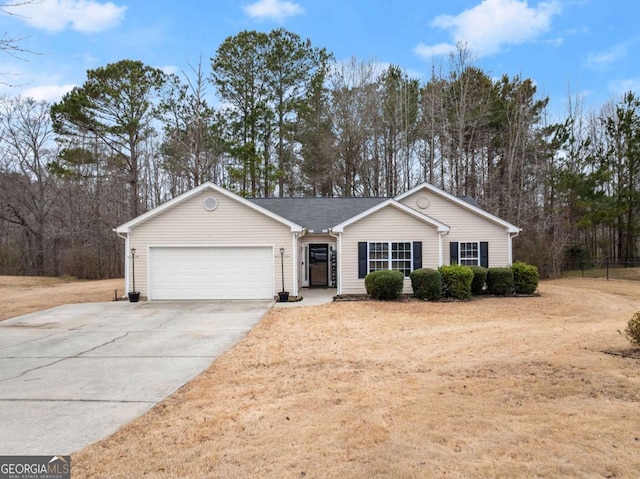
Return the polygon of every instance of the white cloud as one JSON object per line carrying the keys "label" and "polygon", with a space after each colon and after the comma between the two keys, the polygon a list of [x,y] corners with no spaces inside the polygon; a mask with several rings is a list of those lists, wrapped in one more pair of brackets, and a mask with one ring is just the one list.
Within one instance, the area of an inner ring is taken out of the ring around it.
{"label": "white cloud", "polygon": [[412,69],[407,69],[405,72],[410,79],[421,79],[425,78],[425,74],[422,72]]}
{"label": "white cloud", "polygon": [[72,90],[77,85],[69,84],[63,85],[45,85],[29,88],[19,94],[23,97],[29,97],[39,101],[56,102],[60,100],[64,94]]}
{"label": "white cloud", "polygon": [[563,45],[565,40],[563,37],[557,37],[547,41],[546,43],[554,47],[559,47]]}
{"label": "white cloud", "polygon": [[607,51],[589,54],[586,62],[588,67],[594,69],[605,67],[619,60],[627,55],[627,45],[621,44],[614,47]]}
{"label": "white cloud", "polygon": [[174,65],[164,65],[157,67],[157,68],[163,71],[166,75],[176,74],[180,72],[180,68],[178,66]]}
{"label": "white cloud", "polygon": [[536,7],[529,7],[526,0],[483,0],[481,3],[455,16],[451,15],[440,15],[433,20],[431,26],[450,31],[452,42],[448,43],[442,43],[432,46],[420,44],[413,50],[420,55],[429,58],[437,54],[446,54],[451,51],[449,47],[453,44],[465,44],[471,50],[482,56],[491,55],[500,52],[504,45],[519,44],[533,41],[541,35],[549,30],[552,17],[561,11],[558,1],[539,2]]}
{"label": "white cloud", "polygon": [[640,92],[640,79],[626,79],[622,80],[618,80],[612,81],[609,85],[609,89],[616,95],[621,95],[630,91]]}
{"label": "white cloud", "polygon": [[441,43],[433,45],[427,45],[423,43],[419,43],[414,49],[414,52],[421,56],[421,57],[429,59],[436,56],[448,55],[450,53],[456,51],[456,46],[452,44],[448,43]]}
{"label": "white cloud", "polygon": [[304,9],[298,4],[285,0],[259,0],[254,3],[242,7],[244,11],[250,18],[257,19],[262,19],[273,20],[277,22],[282,22],[288,17],[298,15],[304,13]]}
{"label": "white cloud", "polygon": [[118,6],[111,2],[101,3],[95,0],[41,0],[14,7],[5,7],[5,9],[13,13],[32,27],[52,32],[59,32],[68,28],[81,32],[98,32],[108,30],[117,26],[122,20],[127,7],[123,6]]}

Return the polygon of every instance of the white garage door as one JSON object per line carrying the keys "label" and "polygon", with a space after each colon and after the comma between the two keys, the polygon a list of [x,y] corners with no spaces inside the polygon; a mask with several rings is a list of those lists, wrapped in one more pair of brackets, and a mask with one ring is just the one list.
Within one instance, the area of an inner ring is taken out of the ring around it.
{"label": "white garage door", "polygon": [[269,247],[151,247],[149,255],[149,299],[154,300],[207,300],[230,299],[272,299],[274,295],[273,280],[273,249]]}

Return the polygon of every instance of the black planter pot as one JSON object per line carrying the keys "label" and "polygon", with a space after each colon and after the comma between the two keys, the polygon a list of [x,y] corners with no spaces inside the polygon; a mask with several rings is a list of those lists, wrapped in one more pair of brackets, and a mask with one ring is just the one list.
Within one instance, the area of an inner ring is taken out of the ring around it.
{"label": "black planter pot", "polygon": [[289,292],[279,292],[278,294],[279,298],[279,302],[288,302],[289,300]]}
{"label": "black planter pot", "polygon": [[140,293],[138,292],[129,292],[128,295],[129,301],[132,302],[138,302],[140,297]]}

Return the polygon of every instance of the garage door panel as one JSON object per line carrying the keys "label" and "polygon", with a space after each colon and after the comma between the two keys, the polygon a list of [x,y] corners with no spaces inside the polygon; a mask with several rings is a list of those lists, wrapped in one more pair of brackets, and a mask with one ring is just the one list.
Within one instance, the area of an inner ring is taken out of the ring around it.
{"label": "garage door panel", "polygon": [[149,270],[149,294],[151,300],[205,300],[228,299],[271,299],[273,295],[273,249],[269,247],[151,247],[150,251]]}

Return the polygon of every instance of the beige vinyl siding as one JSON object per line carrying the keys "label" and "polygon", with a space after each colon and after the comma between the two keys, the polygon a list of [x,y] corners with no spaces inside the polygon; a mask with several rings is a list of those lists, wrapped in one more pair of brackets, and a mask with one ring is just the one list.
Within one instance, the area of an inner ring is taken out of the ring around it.
{"label": "beige vinyl siding", "polygon": [[[144,297],[147,293],[147,256],[149,246],[238,246],[249,245],[272,246],[274,253],[274,296],[282,287],[280,256],[279,249],[285,247],[284,263],[285,287],[288,291],[293,291],[292,275],[293,253],[293,235],[289,227],[225,195],[210,191],[205,191],[185,201],[132,228],[130,235],[129,248],[136,248],[136,287]],[[213,211],[206,210],[203,205],[205,198],[216,197],[219,206]],[[252,271],[245,271],[249,276]]]}
{"label": "beige vinyl siding", "polygon": [[[449,226],[451,232],[443,237],[444,264],[450,264],[450,257],[449,246],[450,242],[476,242],[487,241],[489,249],[489,267],[496,267],[509,266],[509,248],[510,236],[505,227],[497,224],[442,197],[427,190],[421,190],[401,200],[404,204]],[[423,209],[418,206],[418,200],[425,196],[429,201],[429,206]]]}
{"label": "beige vinyl siding", "polygon": [[[342,294],[366,294],[364,279],[358,277],[358,242],[377,242],[384,241],[399,242],[404,241],[411,242],[422,241],[422,261],[423,267],[438,268],[439,252],[439,236],[435,227],[416,218],[390,205],[346,227],[342,235],[341,243],[342,261]],[[412,294],[411,281],[406,277],[403,292]]]}

